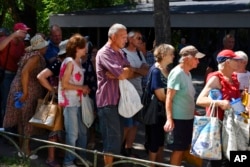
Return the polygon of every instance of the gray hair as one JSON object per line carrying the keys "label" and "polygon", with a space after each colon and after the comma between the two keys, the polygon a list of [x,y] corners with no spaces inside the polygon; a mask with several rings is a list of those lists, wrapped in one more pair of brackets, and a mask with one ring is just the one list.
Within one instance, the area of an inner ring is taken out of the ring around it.
{"label": "gray hair", "polygon": [[236,51],[235,54],[239,57],[241,57],[244,61],[248,62],[248,57],[246,53],[242,51]]}
{"label": "gray hair", "polygon": [[120,30],[122,29],[126,30],[127,29],[124,25],[117,23],[113,24],[109,29],[108,33],[108,37],[110,37],[115,34]]}
{"label": "gray hair", "polygon": [[128,38],[134,37],[136,33],[140,34],[142,33],[138,30],[131,30],[128,34]]}

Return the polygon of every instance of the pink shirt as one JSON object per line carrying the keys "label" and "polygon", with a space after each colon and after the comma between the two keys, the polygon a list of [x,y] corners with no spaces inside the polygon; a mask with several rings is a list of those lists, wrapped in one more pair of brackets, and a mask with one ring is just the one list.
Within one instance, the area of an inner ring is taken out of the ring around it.
{"label": "pink shirt", "polygon": [[96,94],[96,101],[97,107],[103,107],[109,105],[118,105],[119,100],[120,96],[119,87],[119,80],[117,79],[111,79],[106,76],[106,72],[108,72],[112,73],[115,77],[119,77],[122,72],[124,67],[129,66],[129,63],[121,49],[119,52],[114,51],[108,44],[105,44],[98,52],[96,58],[96,68],[98,87]]}

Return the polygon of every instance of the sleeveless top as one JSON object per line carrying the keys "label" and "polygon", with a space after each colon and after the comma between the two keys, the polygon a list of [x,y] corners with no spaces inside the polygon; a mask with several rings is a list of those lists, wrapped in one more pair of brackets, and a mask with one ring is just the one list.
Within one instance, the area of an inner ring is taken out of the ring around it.
{"label": "sleeveless top", "polygon": [[[239,81],[237,79],[237,74],[235,73],[232,74],[232,83],[227,82],[221,73],[217,71],[209,74],[207,78],[207,82],[212,76],[217,76],[219,79],[221,86],[222,99],[231,101],[233,97],[235,99],[242,97],[239,89]],[[218,116],[220,120],[223,120],[224,114],[224,110],[222,110],[219,106],[218,111]],[[208,108],[206,108],[207,114],[210,114],[210,111],[208,111]]]}
{"label": "sleeveless top", "polygon": [[66,67],[69,62],[72,62],[73,64],[73,68],[72,73],[70,77],[69,83],[76,85],[83,85],[84,79],[84,75],[83,68],[77,65],[77,63],[70,57],[68,57],[62,62],[59,75],[58,95],[58,101],[60,106],[67,107],[80,107],[81,103],[82,90],[76,90],[62,89],[62,85],[61,81],[65,71]]}

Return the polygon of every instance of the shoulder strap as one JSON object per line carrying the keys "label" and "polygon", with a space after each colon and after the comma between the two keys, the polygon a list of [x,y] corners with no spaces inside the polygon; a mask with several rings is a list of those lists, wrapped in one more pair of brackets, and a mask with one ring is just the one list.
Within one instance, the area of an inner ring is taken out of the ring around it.
{"label": "shoulder strap", "polygon": [[[150,86],[151,86],[152,74],[153,70],[157,69],[155,68],[157,67],[154,68],[150,71],[148,79],[146,85],[145,89],[148,90],[149,90]],[[150,90],[150,92],[151,92],[151,91]]]}
{"label": "shoulder strap", "polygon": [[137,48],[136,50],[137,54],[141,61],[142,61],[142,58],[139,50]]}

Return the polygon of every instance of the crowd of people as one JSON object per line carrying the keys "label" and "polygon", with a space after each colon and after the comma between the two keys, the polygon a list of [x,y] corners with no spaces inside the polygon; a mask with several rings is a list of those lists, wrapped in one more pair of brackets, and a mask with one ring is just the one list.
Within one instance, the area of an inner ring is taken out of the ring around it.
{"label": "crowd of people", "polygon": [[[103,142],[104,164],[111,165],[114,161],[112,154],[116,154],[138,158],[131,149],[137,133],[137,128],[140,123],[135,117],[125,118],[119,115],[118,108],[120,97],[119,80],[127,79],[132,83],[140,96],[142,96],[147,82],[151,79],[150,91],[164,107],[164,113],[157,116],[157,123],[150,125],[145,125],[145,148],[148,153],[150,161],[163,163],[164,156],[163,151],[165,146],[172,151],[170,157],[170,164],[178,166],[182,164],[184,152],[190,148],[195,110],[196,105],[208,108],[211,102],[209,95],[211,89],[220,89],[223,95],[221,100],[215,101],[219,109],[219,118],[223,120],[223,111],[230,108],[230,100],[240,98],[242,93],[249,85],[250,72],[245,69],[248,62],[248,56],[242,51],[233,52],[235,38],[230,34],[223,39],[224,48],[212,55],[205,77],[205,85],[195,102],[195,89],[192,83],[192,76],[190,71],[198,67],[199,62],[205,55],[198,51],[196,47],[186,43],[186,38],[181,39],[182,43],[178,47],[178,64],[170,70],[169,65],[173,63],[175,58],[175,47],[170,44],[163,43],[156,46],[150,52],[146,47],[146,36],[136,29],[128,32],[126,26],[115,22],[109,29],[107,35],[108,39],[105,45],[99,48],[91,43],[88,36],[83,36],[78,33],[73,34],[69,39],[63,40],[61,28],[57,25],[51,25],[48,41],[43,33],[37,33],[31,38],[27,35],[30,29],[25,23],[16,23],[13,28],[13,33],[9,34],[2,32],[0,39],[0,66],[4,71],[4,76],[0,79],[1,107],[1,113],[0,126],[9,131],[15,132],[26,137],[18,139],[21,150],[19,156],[28,155],[32,159],[36,159],[37,155],[30,155],[31,151],[29,138],[35,133],[36,129],[29,122],[36,109],[38,99],[44,98],[47,91],[58,94],[58,103],[63,110],[64,125],[62,129],[51,130],[48,136],[48,140],[82,148],[95,149],[95,141],[96,129],[99,129]],[[64,167],[74,167],[78,165],[82,165],[75,155],[66,150],[63,162],[58,162],[55,156],[55,147],[49,147],[46,165],[53,167],[60,167],[62,163]],[[91,127],[87,128],[82,121],[81,106],[81,95],[88,95],[93,99],[95,120]],[[228,166],[229,161],[225,157],[218,161],[203,160],[212,167],[219,166]],[[174,141],[165,145],[165,134],[173,131]],[[79,154],[89,166],[93,165],[82,150]],[[21,106],[14,106],[18,99]],[[71,151],[78,152],[72,148]],[[17,100],[17,94],[20,95]],[[28,45],[24,43],[28,41]]]}

